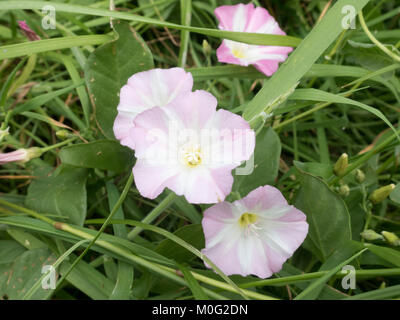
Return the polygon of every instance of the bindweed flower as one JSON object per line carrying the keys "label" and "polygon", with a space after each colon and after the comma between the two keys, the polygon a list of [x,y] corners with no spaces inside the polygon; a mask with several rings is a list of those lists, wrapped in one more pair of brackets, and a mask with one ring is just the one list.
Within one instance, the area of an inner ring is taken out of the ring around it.
{"label": "bindweed flower", "polygon": [[240,165],[242,161],[249,159],[253,153],[255,145],[255,133],[250,128],[248,123],[241,117],[225,110],[216,110],[217,100],[213,95],[205,91],[199,90],[182,96],[163,108],[157,107],[143,112],[134,119],[134,127],[131,131],[131,137],[135,146],[135,154],[137,161],[133,170],[136,186],[143,197],[154,199],[167,187],[179,195],[184,195],[190,203],[215,203],[223,200],[230,192],[233,184],[232,169]]}
{"label": "bindweed flower", "polygon": [[176,100],[182,95],[192,91],[193,81],[192,75],[181,68],[173,68],[169,69],[154,69],[147,71],[137,73],[130,77],[127,84],[123,86],[120,92],[120,101],[118,107],[118,114],[115,120],[113,129],[115,137],[119,140],[121,144],[129,147],[133,149],[135,148],[133,141],[130,137],[130,131],[133,127],[133,121],[137,115],[146,110],[156,107],[163,107]]}
{"label": "bindweed flower", "polygon": [[1,165],[12,162],[24,163],[27,162],[32,159],[35,158],[39,157],[42,153],[41,149],[36,147],[32,147],[34,148],[24,149],[19,149],[15,151],[6,153],[0,153],[0,165]]}
{"label": "bindweed flower", "polygon": [[289,205],[279,190],[271,186],[263,186],[252,191],[243,199],[231,203],[225,202],[216,204],[205,211],[202,223],[205,236],[206,248],[201,251],[208,258],[227,275],[238,274],[245,276],[252,274],[264,279],[281,270],[283,263],[291,256],[304,240],[308,232],[308,226],[305,215],[293,206]]}
{"label": "bindweed flower", "polygon": [[[250,45],[229,40],[224,40],[222,44],[217,50],[217,55],[218,61],[226,63],[242,65],[243,66],[254,65],[260,71],[270,77],[278,68],[279,63],[285,61],[288,55],[293,49],[290,47]],[[221,6],[215,9],[215,14],[219,21],[219,29],[229,31],[270,34],[287,35],[280,28],[278,24],[266,9],[259,7],[255,8],[253,4],[239,4],[230,6]]]}
{"label": "bindweed flower", "polygon": [[18,21],[18,24],[21,30],[28,39],[28,40],[32,41],[36,41],[41,39],[27,24],[23,19],[22,21]]}

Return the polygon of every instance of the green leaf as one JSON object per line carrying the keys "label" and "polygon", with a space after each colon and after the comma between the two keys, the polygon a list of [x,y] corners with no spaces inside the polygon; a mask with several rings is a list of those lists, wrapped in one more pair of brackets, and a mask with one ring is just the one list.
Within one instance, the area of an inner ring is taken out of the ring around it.
{"label": "green leaf", "polygon": [[25,251],[27,250],[17,242],[13,240],[0,240],[0,265],[10,263],[12,262]]}
{"label": "green leaf", "polygon": [[198,300],[207,300],[209,299],[207,295],[204,292],[202,288],[198,282],[187,268],[182,265],[178,264],[178,266],[182,273],[188,285],[188,286],[192,292],[195,299]]}
{"label": "green leaf", "polygon": [[399,298],[400,294],[400,285],[394,285],[396,286],[391,286],[386,288],[378,289],[363,293],[355,295],[351,297],[344,299],[345,300],[375,300],[384,299],[395,298]]}
{"label": "green leaf", "polygon": [[[60,264],[65,260],[68,259],[70,254],[85,242],[89,241],[85,239],[78,242],[71,247],[66,251],[53,263],[50,265],[55,269],[57,269]],[[40,286],[43,280],[47,275],[49,273],[43,272],[42,275],[30,289],[26,293],[23,298],[23,300],[28,300],[33,299],[34,296],[40,288]]]}
{"label": "green leaf", "polygon": [[332,191],[325,182],[318,178],[304,172],[301,172],[301,186],[295,200],[294,205],[306,214],[309,225],[309,231],[306,239],[304,243],[304,247],[313,253],[323,262],[338,248],[345,242],[351,239],[350,215],[344,202],[340,196]]}
{"label": "green leaf", "polygon": [[[195,255],[175,242],[169,239],[166,239],[161,242],[155,251],[165,256],[178,262],[187,262],[195,258]],[[192,224],[183,227],[174,232],[174,235],[178,237],[198,249],[204,248],[204,237],[202,228],[200,224]]]}
{"label": "green leaf", "polygon": [[[197,33],[236,41],[250,44],[261,45],[290,46],[294,46],[298,45],[301,39],[294,37],[271,34],[249,33],[237,32],[186,26],[180,25],[129,13],[112,10],[100,9],[84,6],[53,2],[51,5],[54,7],[57,12],[66,12],[84,14],[98,16],[111,17],[119,19],[138,22],[148,24],[155,26],[167,27],[173,29],[184,30]],[[34,0],[36,1],[3,1],[0,10],[25,9],[42,9],[48,2]]]}
{"label": "green leaf", "polygon": [[94,142],[69,146],[62,149],[59,154],[62,163],[77,167],[90,168],[94,168],[113,171],[118,173],[123,172],[133,166],[133,152],[128,148],[121,145],[117,142],[112,140],[99,140]]}
{"label": "green leaf", "polygon": [[269,185],[273,185],[278,174],[280,156],[281,152],[281,144],[278,136],[272,128],[265,128],[256,136],[256,145],[254,155],[254,169],[252,173],[248,175],[235,175],[235,181],[232,190],[239,193],[241,196],[245,196],[251,191],[260,186]]}
{"label": "green leaf", "polygon": [[[5,273],[3,271],[0,276],[0,297],[6,295],[10,299],[16,299],[20,300],[25,294],[37,281],[42,275],[42,266],[52,264],[55,260],[55,256],[46,248],[40,248],[26,251],[20,255]],[[32,297],[32,299],[39,300],[45,299],[51,296],[53,290],[45,290],[40,287]]]}
{"label": "green leaf", "polygon": [[387,124],[393,131],[396,135],[400,141],[400,137],[396,130],[384,114],[379,110],[357,101],[338,95],[330,93],[317,89],[310,88],[308,89],[298,89],[291,95],[289,99],[304,100],[320,101],[334,103],[340,103],[353,105],[365,110],[373,114],[379,118]]}
{"label": "green leaf", "polygon": [[46,244],[34,236],[27,232],[26,231],[15,228],[7,228],[7,233],[15,240],[26,248],[30,250],[40,248],[46,248],[47,246]]}
{"label": "green leaf", "polygon": [[[79,261],[75,267],[67,277],[67,281],[91,298],[97,300],[104,300],[108,299],[113,289],[113,283],[108,279],[104,275],[84,261]],[[68,261],[64,261],[61,266],[60,271],[61,275],[65,274],[72,264]],[[75,260],[76,256],[72,255]]]}
{"label": "green leaf", "polygon": [[379,257],[385,260],[398,267],[400,267],[400,251],[391,248],[379,246],[371,244],[366,244],[365,246],[374,254]]}
{"label": "green leaf", "polygon": [[296,167],[300,169],[305,172],[309,173],[315,176],[323,178],[325,180],[329,179],[333,174],[333,170],[332,165],[328,164],[313,162],[305,162],[305,163],[298,161],[293,161]]}
{"label": "green leaf", "polygon": [[[130,297],[130,292],[132,287],[134,276],[134,270],[132,265],[127,263],[123,261],[118,261],[118,265],[117,278],[114,288],[111,294],[110,299],[119,300],[128,300]],[[119,199],[120,194],[116,186],[110,182],[106,184],[109,201],[109,206],[110,212]],[[113,227],[115,236],[120,237],[126,239],[128,232],[126,226],[121,224],[122,225],[115,224]],[[115,219],[125,219],[124,213],[121,206],[114,215]]]}
{"label": "green leaf", "polygon": [[67,222],[78,225],[82,225],[86,217],[87,203],[86,188],[87,170],[83,169],[63,166],[58,173],[48,177],[41,177],[33,181],[29,186],[26,201],[26,205],[33,210],[43,213],[47,213],[56,214],[68,218]]}
{"label": "green leaf", "polygon": [[263,87],[249,103],[243,115],[246,120],[251,121],[261,115],[270,106],[271,106],[283,96],[293,89],[304,75],[309,71],[312,66],[331,44],[343,31],[342,26],[340,22],[343,17],[342,8],[348,5],[354,6],[355,12],[359,11],[370,1],[366,0],[339,0],[326,14],[321,21],[317,24],[289,57],[287,61],[279,67],[278,71],[265,83]]}
{"label": "green leaf", "polygon": [[147,70],[154,67],[152,55],[145,42],[135,30],[127,23],[115,21],[114,24],[118,39],[110,42],[98,48],[92,52],[87,61],[85,68],[85,78],[89,91],[98,125],[105,136],[110,139],[114,138],[113,129],[114,120],[117,114],[117,108],[119,101],[119,93],[122,86],[126,84],[129,77],[138,72]]}
{"label": "green leaf", "polygon": [[390,199],[395,202],[399,204],[400,204],[400,183],[398,183],[395,188],[390,194]]}
{"label": "green leaf", "polygon": [[312,300],[317,298],[321,292],[324,287],[325,283],[344,266],[347,265],[353,260],[357,257],[361,255],[366,249],[365,248],[348,259],[347,259],[330,270],[330,271],[320,278],[314,281],[303,291],[297,296],[296,296],[295,300]]}
{"label": "green leaf", "polygon": [[59,38],[32,41],[10,45],[0,47],[0,60],[22,56],[29,54],[50,51],[60,49],[70,48],[80,46],[102,44],[107,41],[113,39],[107,35],[86,35],[84,36],[71,36]]}

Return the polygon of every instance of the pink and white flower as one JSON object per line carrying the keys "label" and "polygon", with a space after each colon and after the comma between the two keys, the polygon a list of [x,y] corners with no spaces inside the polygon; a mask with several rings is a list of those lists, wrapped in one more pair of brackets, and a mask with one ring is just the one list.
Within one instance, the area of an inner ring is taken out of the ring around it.
{"label": "pink and white flower", "polygon": [[178,99],[181,95],[192,91],[193,83],[193,79],[191,73],[187,72],[181,68],[173,68],[169,69],[154,69],[147,71],[137,73],[129,78],[127,84],[122,87],[120,93],[120,101],[117,108],[118,114],[115,120],[113,129],[115,137],[119,140],[121,144],[134,149],[135,145],[130,137],[130,132],[134,125],[133,122],[137,115],[146,110],[156,107],[163,107]]}
{"label": "pink and white flower", "polygon": [[41,40],[40,36],[39,36],[27,25],[26,21],[22,20],[23,21],[18,21],[18,24],[21,30],[28,39],[28,40],[33,41]]}
{"label": "pink and white flower", "polygon": [[[289,52],[293,51],[292,47],[251,45],[229,40],[224,40],[222,44],[217,50],[217,57],[220,62],[242,65],[243,66],[253,65],[261,72],[270,77],[278,68],[279,63],[286,60]],[[230,6],[221,6],[215,9],[215,14],[219,21],[219,29],[229,31],[270,34],[283,35],[287,34],[280,29],[279,25],[266,9],[259,7],[255,8],[253,4],[239,4]]]}
{"label": "pink and white flower", "polygon": [[6,164],[11,162],[24,163],[34,158],[39,157],[42,153],[41,149],[36,147],[32,147],[34,148],[24,149],[24,148],[16,150],[11,152],[5,153],[0,153],[0,165]]}
{"label": "pink and white flower", "polygon": [[216,204],[205,211],[202,223],[207,247],[201,251],[206,256],[227,275],[238,274],[245,276],[252,274],[262,278],[268,278],[274,273],[280,271],[284,262],[288,259],[303,242],[308,232],[308,226],[305,215],[293,206],[289,205],[279,190],[271,186],[263,186],[252,191],[244,198],[232,203],[224,202]]}
{"label": "pink and white flower", "polygon": [[143,112],[134,119],[134,127],[131,131],[131,137],[135,146],[136,165],[133,170],[136,186],[141,194],[148,198],[154,199],[167,187],[179,195],[184,195],[190,203],[215,203],[223,200],[230,192],[233,184],[232,169],[240,165],[242,161],[249,159],[254,152],[255,140],[255,133],[250,128],[248,123],[241,117],[225,110],[216,110],[217,100],[213,95],[205,91],[199,90],[182,96],[163,108],[157,107]]}

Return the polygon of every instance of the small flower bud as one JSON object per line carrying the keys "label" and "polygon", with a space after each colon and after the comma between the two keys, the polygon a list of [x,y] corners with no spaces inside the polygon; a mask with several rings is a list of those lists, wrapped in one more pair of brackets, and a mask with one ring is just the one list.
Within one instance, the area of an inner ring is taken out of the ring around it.
{"label": "small flower bud", "polygon": [[206,39],[204,39],[202,43],[203,51],[205,55],[206,56],[208,57],[211,53],[211,47]]}
{"label": "small flower bud", "polygon": [[362,170],[358,169],[355,172],[355,178],[358,183],[363,183],[365,180],[365,174]]}
{"label": "small flower bud", "polygon": [[72,135],[66,130],[58,130],[56,133],[56,135],[59,139],[64,140],[70,137]]}
{"label": "small flower bud", "polygon": [[386,241],[390,243],[392,245],[396,246],[400,246],[400,240],[397,236],[397,235],[391,232],[383,231],[382,230],[381,234],[385,237]]}
{"label": "small flower bud", "polygon": [[377,233],[374,230],[368,229],[360,233],[361,237],[366,240],[371,241],[377,240],[379,239],[383,239],[383,236]]}
{"label": "small flower bud", "polygon": [[7,136],[9,135],[9,127],[8,127],[4,129],[0,129],[0,142]]}
{"label": "small flower bud", "polygon": [[24,20],[22,21],[18,21],[18,24],[22,32],[28,39],[28,40],[33,41],[41,40],[41,39],[27,24]]}
{"label": "small flower bud", "polygon": [[347,197],[350,193],[350,189],[348,185],[346,184],[344,184],[339,187],[339,194],[345,197]]}
{"label": "small flower bud", "polygon": [[369,200],[374,204],[380,203],[381,202],[387,198],[394,189],[395,187],[394,183],[389,185],[385,186],[375,190],[372,193],[369,197]]}
{"label": "small flower bud", "polygon": [[339,158],[335,164],[333,170],[334,174],[339,177],[343,175],[348,166],[348,155],[345,153],[343,153]]}

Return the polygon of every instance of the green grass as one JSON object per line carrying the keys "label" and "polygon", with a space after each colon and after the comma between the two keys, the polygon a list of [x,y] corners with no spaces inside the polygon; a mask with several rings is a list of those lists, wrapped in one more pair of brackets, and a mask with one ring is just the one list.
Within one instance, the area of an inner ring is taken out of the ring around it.
{"label": "green grass", "polygon": [[[44,154],[24,164],[8,164],[0,166],[0,299],[282,299],[400,299],[400,248],[384,240],[369,241],[360,237],[362,230],[389,231],[400,236],[399,134],[400,104],[400,8],[397,0],[290,0],[260,0],[252,2],[268,9],[288,36],[245,34],[218,30],[213,12],[216,6],[240,3],[235,0],[114,0],[117,10],[109,11],[109,1],[38,1],[2,0],[0,7],[0,125],[2,130],[9,128],[9,134],[0,140],[0,152],[6,152],[21,148],[40,147]],[[252,175],[241,178],[229,199],[244,197],[250,187],[271,184],[280,189],[289,202],[305,212],[311,228],[307,240],[273,277],[263,280],[255,277],[227,276],[207,259],[211,269],[205,268],[200,251],[205,245],[200,224],[205,205],[194,205],[168,191],[154,200],[143,198],[132,183],[133,153],[113,141],[111,130],[116,110],[117,94],[124,78],[124,69],[140,71],[143,67],[184,67],[193,74],[196,89],[207,90],[217,97],[219,106],[241,115],[258,131],[255,159],[258,168]],[[217,61],[216,51],[223,38],[254,44],[291,46],[295,49],[272,77],[266,77],[254,68],[222,64]],[[23,264],[44,258],[54,263],[60,275],[56,290],[41,290],[39,269],[23,272]],[[116,78],[111,85],[93,78],[99,47],[109,51],[117,50],[119,59],[104,60]],[[342,7],[349,4],[362,13],[356,20],[356,29],[342,30]],[[56,8],[56,29],[43,30],[41,9],[47,3]],[[357,289],[343,289],[341,267],[348,264],[355,266]],[[391,195],[374,206],[368,199],[373,190],[390,184],[397,185]],[[18,28],[17,20],[24,20],[41,37],[41,41],[29,42]],[[349,155],[349,165],[339,177],[333,174],[333,166],[343,152]],[[127,23],[135,30],[138,39],[125,45]],[[3,276],[11,272],[22,275],[18,278]],[[366,178],[361,182],[358,178],[360,169]]]}

